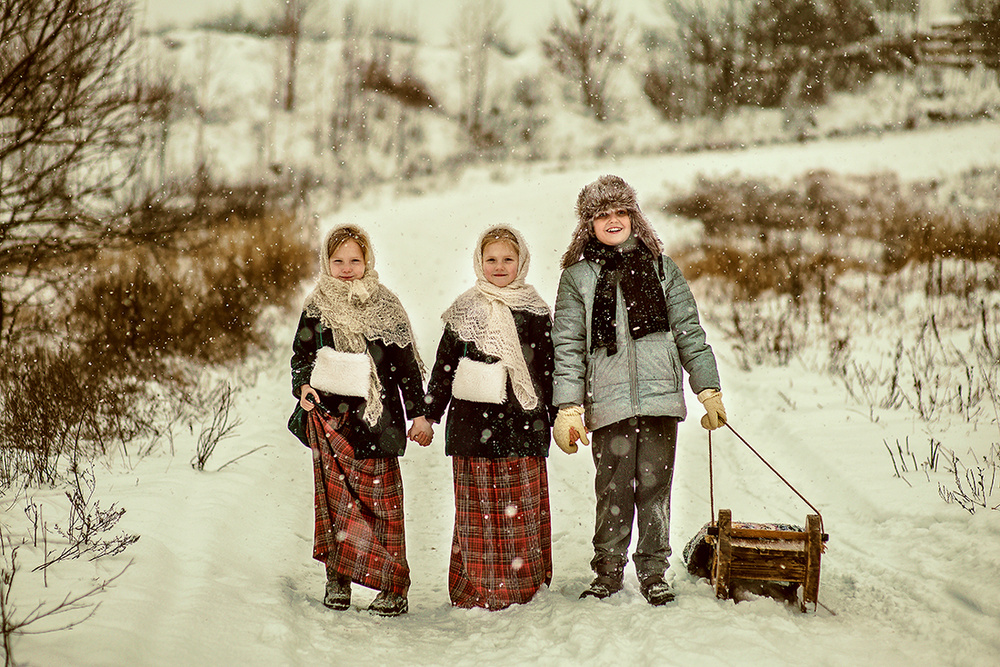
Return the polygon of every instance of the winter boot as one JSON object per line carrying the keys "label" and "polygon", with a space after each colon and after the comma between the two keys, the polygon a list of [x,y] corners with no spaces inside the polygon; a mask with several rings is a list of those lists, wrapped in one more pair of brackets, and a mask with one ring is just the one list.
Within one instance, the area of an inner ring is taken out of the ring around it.
{"label": "winter boot", "polygon": [[670,584],[664,580],[663,576],[659,574],[653,574],[643,578],[640,583],[640,592],[649,604],[653,606],[661,606],[667,604],[675,599],[675,595]]}
{"label": "winter boot", "polygon": [[341,575],[333,574],[328,576],[323,604],[330,609],[341,611],[349,609],[351,601],[351,579]]}
{"label": "winter boot", "polygon": [[408,613],[408,605],[407,598],[405,594],[394,593],[386,591],[381,591],[367,609],[371,614],[386,617],[393,617]]}
{"label": "winter boot", "polygon": [[623,586],[624,561],[609,561],[599,560],[595,558],[591,565],[597,575],[588,588],[581,593],[580,598],[593,597],[600,599],[604,599],[620,591]]}

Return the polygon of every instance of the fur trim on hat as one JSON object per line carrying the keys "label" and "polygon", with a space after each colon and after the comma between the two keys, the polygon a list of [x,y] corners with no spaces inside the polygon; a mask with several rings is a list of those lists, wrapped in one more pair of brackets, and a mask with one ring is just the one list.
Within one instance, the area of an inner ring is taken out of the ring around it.
{"label": "fur trim on hat", "polygon": [[576,204],[578,224],[566,253],[562,257],[561,266],[565,269],[582,260],[585,244],[593,235],[593,220],[597,214],[610,209],[623,208],[629,212],[632,229],[632,235],[657,256],[663,253],[663,245],[639,207],[635,190],[622,178],[612,175],[604,175],[584,187],[579,193]]}

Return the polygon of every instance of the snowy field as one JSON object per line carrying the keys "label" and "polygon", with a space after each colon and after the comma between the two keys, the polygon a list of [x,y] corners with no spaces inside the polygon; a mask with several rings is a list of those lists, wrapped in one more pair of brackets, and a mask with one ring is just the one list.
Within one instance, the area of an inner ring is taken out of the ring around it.
{"label": "snowy field", "polygon": [[[118,528],[142,537],[120,557],[51,567],[45,589],[39,573],[19,572],[14,599],[51,601],[127,570],[94,600],[101,603],[91,618],[69,630],[14,639],[14,654],[23,664],[97,666],[392,664],[418,665],[609,664],[638,665],[999,665],[1000,657],[1000,511],[969,512],[939,499],[936,478],[897,479],[883,441],[926,442],[929,436],[981,452],[1000,440],[995,414],[974,423],[922,423],[907,411],[876,412],[876,421],[830,377],[813,373],[795,360],[788,367],[739,370],[729,342],[717,328],[706,327],[720,365],[730,423],[822,512],[830,541],[823,557],[819,612],[804,614],[766,598],[736,604],[716,599],[708,583],[687,576],[680,556],[685,543],[710,519],[706,434],[690,417],[680,428],[671,530],[676,603],[653,609],[641,597],[630,567],[624,592],[606,601],[577,600],[589,577],[594,505],[589,449],[569,457],[553,446],[549,464],[553,517],[554,582],[528,604],[493,613],[449,607],[447,571],[453,512],[450,463],[443,453],[443,427],[429,448],[410,447],[402,463],[412,584],[409,615],[394,619],[373,618],[364,609],[376,593],[355,586],[354,608],[338,614],[322,606],[323,567],[312,559],[312,485],[310,453],[284,429],[291,408],[288,361],[296,311],[274,315],[272,348],[245,364],[252,381],[238,396],[239,427],[236,437],[222,441],[202,474],[188,466],[198,434],[178,434],[173,454],[161,448],[143,457],[120,457],[97,466],[98,496],[128,509]],[[687,187],[698,174],[791,178],[815,167],[856,175],[892,169],[905,180],[943,176],[975,166],[994,168],[1000,151],[1000,123],[985,121],[873,138],[816,142],[735,152],[718,152],[469,171],[448,189],[400,198],[377,192],[319,219],[320,231],[344,222],[359,223],[371,233],[381,280],[398,294],[413,319],[421,355],[431,360],[441,331],[440,312],[472,282],[471,243],[487,224],[511,223],[525,235],[534,255],[529,279],[551,304],[558,278],[558,262],[574,225],[572,206],[579,188],[602,173],[617,173],[635,186],[645,211],[667,244],[691,238],[692,228],[666,219],[654,207],[670,189]],[[730,507],[738,520],[802,523],[809,509],[727,431],[714,436],[716,507]],[[58,517],[61,490],[36,495]],[[691,415],[700,417],[701,409],[689,394]],[[264,447],[217,471],[225,461]]]}

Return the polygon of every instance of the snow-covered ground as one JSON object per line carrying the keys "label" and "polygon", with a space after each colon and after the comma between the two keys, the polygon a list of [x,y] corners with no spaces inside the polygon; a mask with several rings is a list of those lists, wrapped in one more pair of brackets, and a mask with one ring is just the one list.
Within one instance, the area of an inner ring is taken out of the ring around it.
{"label": "snow-covered ground", "polygon": [[[630,568],[624,592],[605,602],[577,599],[587,581],[594,507],[589,449],[569,457],[554,447],[549,462],[553,516],[554,579],[528,604],[493,613],[450,608],[446,586],[453,511],[450,463],[443,453],[443,428],[428,449],[411,445],[402,463],[412,584],[409,615],[395,619],[375,618],[363,611],[375,593],[356,586],[354,608],[338,614],[322,606],[323,568],[312,559],[311,455],[284,428],[292,406],[287,368],[295,311],[274,317],[272,347],[246,364],[253,378],[237,399],[241,423],[235,438],[223,440],[201,474],[188,465],[198,433],[177,434],[172,455],[164,446],[145,456],[118,457],[97,467],[98,497],[128,509],[118,527],[142,538],[119,557],[52,565],[45,589],[41,573],[19,570],[12,597],[24,612],[38,599],[53,602],[128,569],[94,600],[101,603],[91,618],[68,631],[14,638],[14,656],[24,664],[98,666],[389,664],[438,665],[562,664],[701,665],[998,665],[1000,646],[1000,511],[967,512],[938,498],[937,483],[947,476],[896,478],[884,442],[909,440],[915,448],[930,436],[979,452],[1000,441],[1000,426],[992,413],[974,422],[924,424],[907,411],[873,413],[851,401],[835,380],[794,361],[788,366],[741,370],[722,331],[707,327],[720,364],[730,422],[821,511],[830,540],[822,562],[821,609],[805,615],[767,598],[740,603],[716,600],[708,583],[688,577],[680,557],[684,545],[710,517],[706,436],[694,418],[681,424],[671,528],[676,603],[653,609],[643,601]],[[432,359],[441,328],[439,313],[472,282],[471,244],[485,225],[511,223],[524,233],[534,255],[529,279],[552,303],[561,255],[573,226],[573,203],[580,187],[602,173],[617,173],[637,187],[641,204],[668,245],[697,231],[665,219],[653,205],[671,188],[688,186],[698,174],[740,173],[789,179],[813,167],[860,174],[892,169],[904,179],[944,176],[974,166],[993,168],[1000,151],[1000,126],[993,121],[872,138],[816,142],[733,152],[711,152],[578,163],[569,168],[548,164],[469,171],[448,189],[401,197],[377,191],[319,220],[321,229],[350,220],[371,233],[380,277],[399,296],[411,315],[422,357]],[[737,520],[802,522],[809,509],[729,433],[714,435],[716,507],[731,507]],[[37,492],[48,523],[59,523],[62,491]],[[3,507],[12,523],[23,501]],[[49,628],[84,615],[80,612],[51,620]],[[223,463],[263,445],[259,450],[215,472]],[[22,563],[38,550],[25,544]],[[692,417],[701,412],[689,395]]]}

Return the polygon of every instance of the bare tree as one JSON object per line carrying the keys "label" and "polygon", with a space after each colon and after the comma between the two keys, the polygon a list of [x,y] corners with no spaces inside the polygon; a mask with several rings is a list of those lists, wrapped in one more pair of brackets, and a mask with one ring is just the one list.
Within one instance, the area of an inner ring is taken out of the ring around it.
{"label": "bare tree", "polygon": [[[720,117],[730,108],[736,104],[741,87],[749,78],[743,79],[745,61],[749,58],[746,45],[747,3],[743,0],[724,0],[717,2],[678,0],[664,0],[664,6],[676,29],[676,42],[685,55],[686,65],[692,68],[692,78],[701,88],[698,104],[699,110],[708,110]],[[675,62],[663,70],[680,70]]]}
{"label": "bare tree", "polygon": [[483,135],[483,108],[486,102],[490,51],[495,45],[502,29],[503,5],[501,0],[467,0],[461,7],[453,28],[456,45],[461,55],[463,66],[460,72],[463,94],[463,121],[469,134],[475,140]]}
{"label": "bare tree", "polygon": [[543,52],[559,73],[579,84],[583,104],[590,109],[598,120],[606,120],[608,109],[606,90],[608,79],[615,65],[624,59],[624,32],[618,27],[613,9],[604,10],[603,0],[570,0],[573,15],[568,25],[555,20],[549,27],[548,34],[542,41]]}
{"label": "bare tree", "polygon": [[366,139],[366,117],[361,99],[361,84],[364,65],[364,58],[361,52],[363,30],[360,24],[359,9],[355,4],[348,4],[345,9],[341,24],[343,45],[341,51],[342,73],[339,79],[340,87],[334,94],[334,109],[331,120],[331,147],[334,153],[338,153],[350,147],[352,135],[362,142]]}
{"label": "bare tree", "polygon": [[125,0],[5,0],[0,7],[0,245],[0,329],[9,340],[18,308],[26,302],[26,294],[48,264],[57,261],[61,274],[74,264],[76,254],[99,246],[120,231],[124,220],[114,212],[120,207],[117,201],[138,172],[142,134],[140,109],[144,94],[139,84],[131,79],[126,60],[133,46],[131,5]]}
{"label": "bare tree", "polygon": [[285,111],[292,111],[295,106],[295,92],[300,42],[304,34],[305,17],[312,12],[316,5],[314,0],[278,0],[279,4],[284,6],[283,16],[280,20],[280,33],[286,37],[288,41],[286,81],[285,86],[284,107]]}

